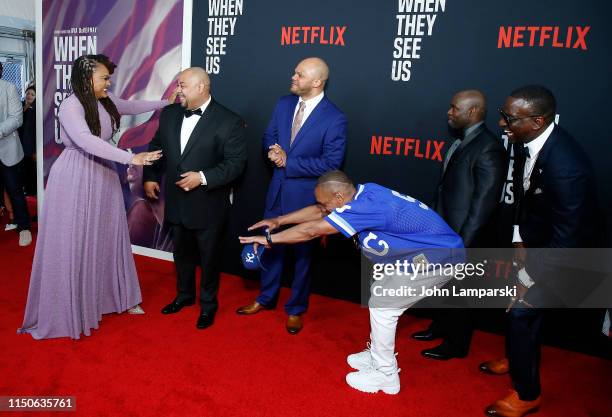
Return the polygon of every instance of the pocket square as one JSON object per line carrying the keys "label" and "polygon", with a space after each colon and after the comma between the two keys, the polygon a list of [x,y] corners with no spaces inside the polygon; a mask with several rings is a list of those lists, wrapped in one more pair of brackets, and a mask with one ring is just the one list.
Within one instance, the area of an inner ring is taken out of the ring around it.
{"label": "pocket square", "polygon": [[544,191],[540,188],[537,188],[534,192],[535,195],[544,193],[542,192]]}

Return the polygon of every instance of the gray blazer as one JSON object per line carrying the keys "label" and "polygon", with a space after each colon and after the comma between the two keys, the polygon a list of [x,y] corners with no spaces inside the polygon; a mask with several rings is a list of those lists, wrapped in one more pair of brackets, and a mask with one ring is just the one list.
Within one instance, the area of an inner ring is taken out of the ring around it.
{"label": "gray blazer", "polygon": [[7,166],[14,166],[22,160],[24,155],[21,143],[18,135],[17,130],[22,124],[23,116],[23,109],[15,86],[11,83],[4,80],[0,80],[0,161]]}

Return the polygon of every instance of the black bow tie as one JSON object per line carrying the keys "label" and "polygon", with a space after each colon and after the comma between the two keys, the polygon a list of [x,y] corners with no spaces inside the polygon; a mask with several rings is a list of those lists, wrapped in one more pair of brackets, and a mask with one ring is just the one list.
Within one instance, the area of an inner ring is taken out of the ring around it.
{"label": "black bow tie", "polygon": [[184,112],[184,116],[187,118],[191,117],[193,115],[202,116],[202,112],[201,108],[198,108],[194,110],[190,110],[186,109]]}

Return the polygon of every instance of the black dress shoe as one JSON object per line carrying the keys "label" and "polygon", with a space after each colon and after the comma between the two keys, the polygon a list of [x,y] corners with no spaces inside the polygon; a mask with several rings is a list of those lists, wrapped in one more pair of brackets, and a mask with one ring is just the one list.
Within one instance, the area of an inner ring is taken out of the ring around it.
{"label": "black dress shoe", "polygon": [[421,355],[429,359],[442,360],[449,360],[455,358],[464,358],[468,355],[463,354],[463,355],[458,354],[454,352],[449,348],[443,344],[436,347],[430,349],[422,350]]}
{"label": "black dress shoe", "polygon": [[173,302],[165,306],[161,311],[162,314],[173,314],[179,312],[183,307],[187,306],[191,306],[195,303],[194,299],[187,300],[181,301],[180,302],[175,299]]}
{"label": "black dress shoe", "polygon": [[201,313],[197,321],[196,326],[199,329],[204,329],[209,327],[213,324],[214,320],[214,314],[205,313]]}
{"label": "black dress shoe", "polygon": [[412,338],[419,341],[431,341],[437,339],[441,337],[440,335],[430,330],[431,329],[426,329],[426,330],[414,332],[411,336]]}

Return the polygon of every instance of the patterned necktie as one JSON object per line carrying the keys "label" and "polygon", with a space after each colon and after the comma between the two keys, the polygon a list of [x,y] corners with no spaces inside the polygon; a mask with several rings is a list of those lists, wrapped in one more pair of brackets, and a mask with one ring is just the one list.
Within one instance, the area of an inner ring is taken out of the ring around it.
{"label": "patterned necktie", "polygon": [[295,138],[301,127],[305,108],[305,103],[306,102],[302,101],[299,103],[299,107],[297,112],[293,121],[291,132],[290,146],[292,145]]}
{"label": "patterned necktie", "polygon": [[529,147],[525,146],[523,148],[524,161],[523,180],[523,187],[525,193],[530,187],[530,182],[532,173],[535,166],[535,160],[531,157]]}

